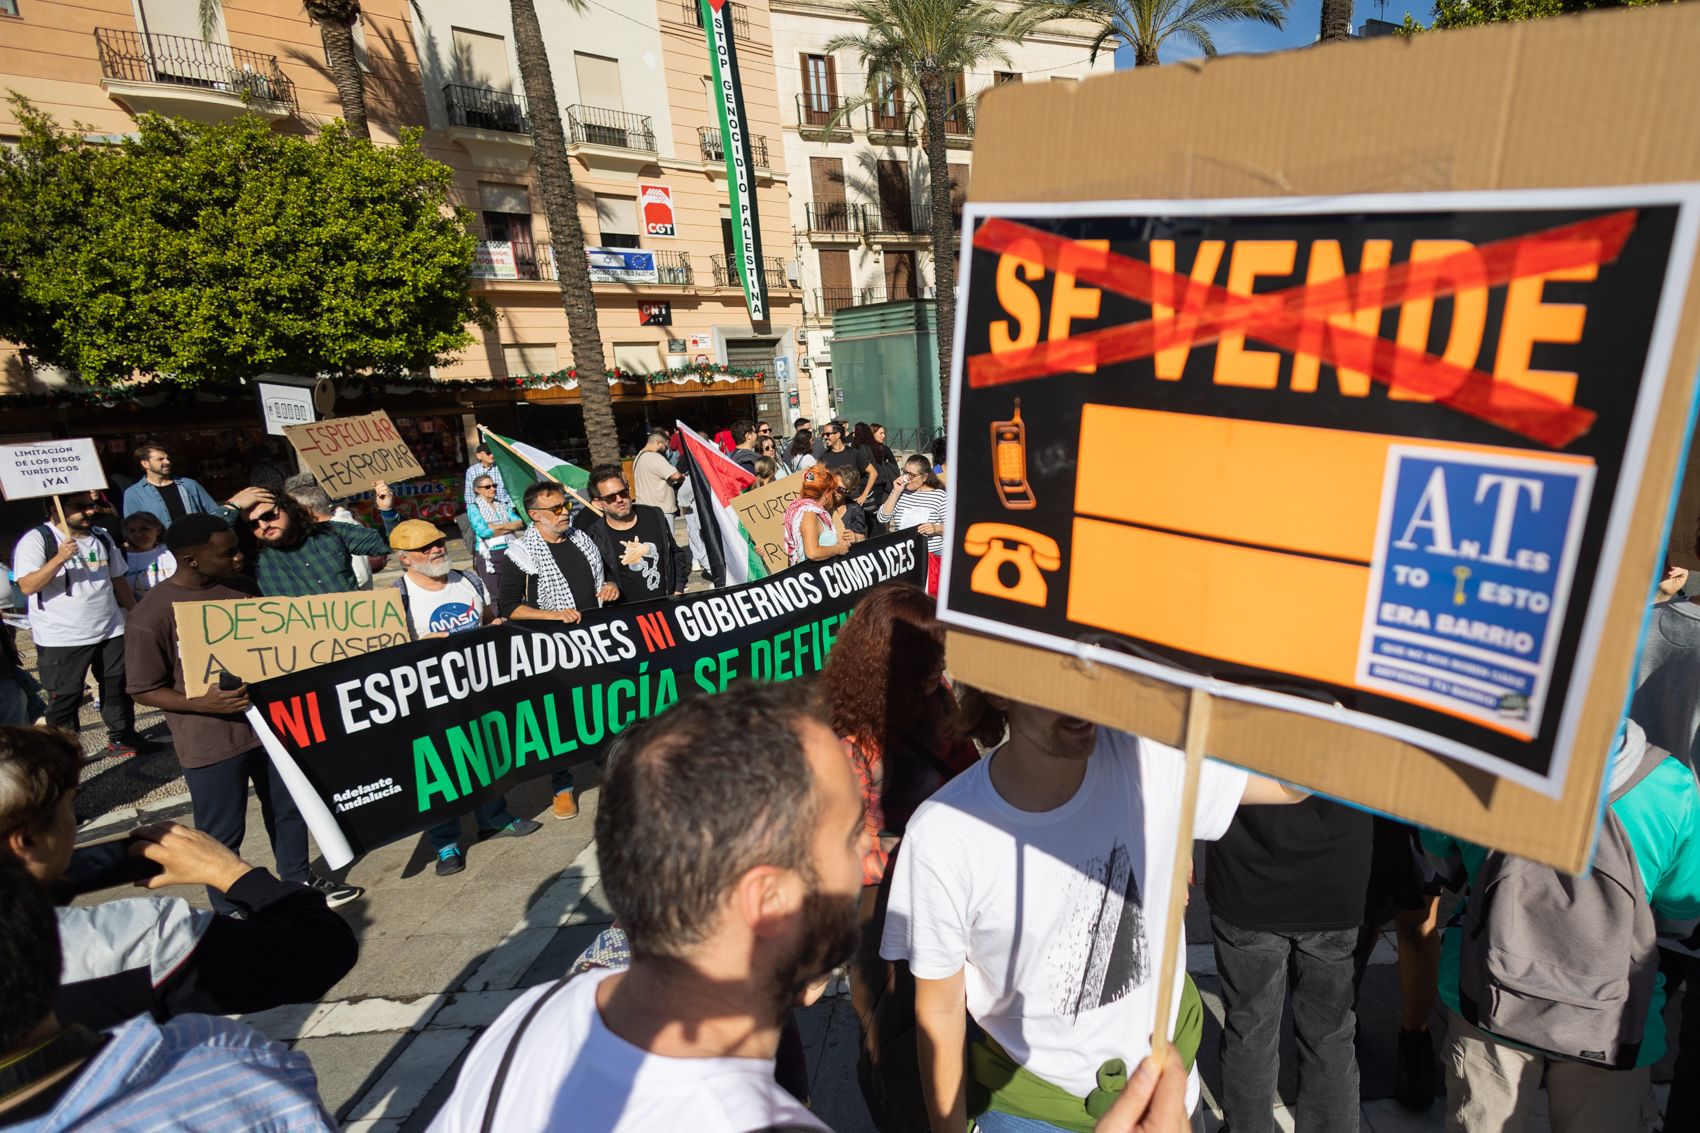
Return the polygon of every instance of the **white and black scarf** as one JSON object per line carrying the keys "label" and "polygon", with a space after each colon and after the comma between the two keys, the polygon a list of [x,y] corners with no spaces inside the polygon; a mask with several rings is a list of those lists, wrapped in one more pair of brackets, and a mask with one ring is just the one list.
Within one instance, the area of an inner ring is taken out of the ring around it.
{"label": "white and black scarf", "polygon": [[[571,589],[555,561],[550,545],[543,538],[534,523],[526,529],[524,535],[507,546],[508,557],[519,568],[537,580],[537,609],[552,611],[578,608]],[[597,591],[604,585],[603,565],[600,553],[593,541],[581,531],[570,528],[566,537],[588,561]]]}

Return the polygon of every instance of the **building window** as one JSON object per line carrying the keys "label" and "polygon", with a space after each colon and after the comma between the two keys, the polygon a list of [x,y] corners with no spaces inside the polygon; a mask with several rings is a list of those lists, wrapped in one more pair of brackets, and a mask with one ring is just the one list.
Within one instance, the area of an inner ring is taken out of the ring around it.
{"label": "building window", "polygon": [[625,372],[648,375],[663,369],[660,344],[656,342],[614,342],[613,347],[613,366]]}
{"label": "building window", "polygon": [[0,0],[0,16],[15,17],[20,17],[17,0]]}
{"label": "building window", "polygon": [[640,230],[636,197],[606,195],[598,193],[596,199],[599,234],[599,246],[610,248],[641,248]]}
{"label": "building window", "polygon": [[552,373],[561,368],[558,361],[557,348],[555,344],[505,344],[502,349],[508,377],[522,377],[527,375]]}
{"label": "building window", "polygon": [[1007,83],[1018,83],[1022,81],[1022,76],[1019,72],[1005,71],[993,71],[993,80],[995,85],[999,85]]}
{"label": "building window", "polygon": [[802,59],[802,74],[805,110],[809,125],[821,125],[827,122],[837,107],[835,64],[831,56],[803,54]]}

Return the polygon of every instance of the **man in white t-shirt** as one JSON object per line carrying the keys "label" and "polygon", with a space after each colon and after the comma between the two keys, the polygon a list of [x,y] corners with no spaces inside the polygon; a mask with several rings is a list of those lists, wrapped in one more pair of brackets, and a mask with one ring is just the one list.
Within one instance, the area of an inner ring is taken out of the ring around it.
{"label": "man in white t-shirt", "polygon": [[[1131,1070],[1150,1052],[1185,758],[1172,748],[1029,705],[986,696],[988,711],[1007,717],[1009,741],[931,796],[910,821],[895,864],[882,956],[908,963],[915,978],[923,1089],[933,1133],[961,1133],[973,1111],[982,1130],[1091,1127],[1087,1101],[1100,1087],[1100,1067],[1119,1058]],[[1225,833],[1239,803],[1298,802],[1302,793],[1213,761],[1202,767],[1193,837],[1212,841]],[[976,1081],[963,1055],[970,1016],[985,1034],[973,1062],[1010,1061],[1056,1089],[1055,1109],[1022,1114],[1002,1093],[987,1098],[989,1082]],[[1174,1036],[1186,973],[1178,965],[1170,1018],[1160,1025]],[[1187,1106],[1197,1108],[1196,1072],[1189,1076]],[[1056,1109],[1073,1114],[1069,1125],[1060,1124]]]}
{"label": "man in white t-shirt", "polygon": [[100,691],[102,716],[108,731],[107,754],[124,757],[137,755],[139,741],[134,730],[134,709],[126,688],[124,645],[124,611],[134,607],[135,599],[126,578],[128,564],[116,540],[102,529],[91,527],[91,518],[104,507],[96,497],[86,492],[61,497],[67,531],[52,520],[58,515],[51,500],[46,501],[47,521],[25,532],[16,545],[12,562],[18,590],[27,597],[26,609],[37,654],[40,679],[47,697],[46,724],[77,733],[86,679],[92,668]]}
{"label": "man in white t-shirt", "polygon": [[[400,592],[411,635],[416,639],[439,638],[473,630],[497,620],[490,594],[478,575],[453,568],[448,558],[446,537],[432,522],[410,518],[398,524],[390,533],[390,544],[405,572],[395,585]],[[528,836],[542,827],[538,822],[511,814],[503,794],[472,811],[481,839]],[[458,815],[430,827],[426,832],[437,858],[435,873],[447,877],[465,870],[465,854],[460,844],[461,821]]]}
{"label": "man in white t-shirt", "polygon": [[773,1080],[783,1016],[817,980],[849,957],[855,944],[864,804],[834,732],[812,710],[806,692],[791,684],[742,684],[723,694],[692,697],[622,735],[602,787],[596,817],[596,846],[603,890],[630,943],[632,962],[626,971],[597,970],[523,994],[494,1022],[468,1056],[453,1093],[430,1127],[432,1133],[477,1133],[487,1118],[504,1133],[631,1133],[678,1129],[698,1133],[746,1133],[775,1126],[828,1128]]}

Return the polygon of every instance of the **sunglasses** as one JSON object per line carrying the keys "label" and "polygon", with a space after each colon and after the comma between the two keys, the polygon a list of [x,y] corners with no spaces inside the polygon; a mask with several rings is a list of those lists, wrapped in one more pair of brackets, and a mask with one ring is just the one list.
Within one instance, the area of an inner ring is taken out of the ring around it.
{"label": "sunglasses", "polygon": [[623,489],[612,493],[596,496],[597,500],[606,503],[611,503],[621,499],[631,499],[631,494],[629,490]]}
{"label": "sunglasses", "polygon": [[565,514],[569,509],[569,505],[563,501],[562,503],[548,507],[534,507],[527,510],[534,512],[545,512],[557,516]]}
{"label": "sunglasses", "polygon": [[476,484],[474,489],[480,491],[487,490],[494,491],[495,486],[491,483]]}
{"label": "sunglasses", "polygon": [[281,517],[283,511],[275,506],[251,518],[247,521],[250,527],[256,527],[260,524],[273,522]]}

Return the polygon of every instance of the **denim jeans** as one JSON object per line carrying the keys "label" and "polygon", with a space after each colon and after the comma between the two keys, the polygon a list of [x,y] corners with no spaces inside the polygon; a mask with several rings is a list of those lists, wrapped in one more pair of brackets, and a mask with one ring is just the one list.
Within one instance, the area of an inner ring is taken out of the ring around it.
{"label": "denim jeans", "polygon": [[1359,1073],[1354,1050],[1353,955],[1358,933],[1356,928],[1316,932],[1282,933],[1242,929],[1213,916],[1214,947],[1225,1012],[1221,1049],[1222,1103],[1225,1133],[1274,1133],[1280,1034],[1285,1000],[1290,989],[1298,1052],[1297,1125],[1309,1133],[1356,1133],[1360,1116]]}
{"label": "denim jeans", "polygon": [[[504,794],[476,809],[473,813],[477,828],[480,833],[497,831],[514,821],[514,816],[508,811]],[[460,815],[430,827],[426,832],[433,850],[439,852],[450,846],[459,846],[462,828]]]}
{"label": "denim jeans", "polygon": [[[191,807],[196,827],[239,854],[245,835],[250,784],[261,805],[262,819],[272,847],[277,876],[283,881],[306,882],[309,877],[308,830],[304,819],[273,764],[261,748],[256,747],[210,766],[184,769],[184,776],[191,798]],[[238,908],[221,893],[208,887],[209,900],[216,912],[227,914]]]}

